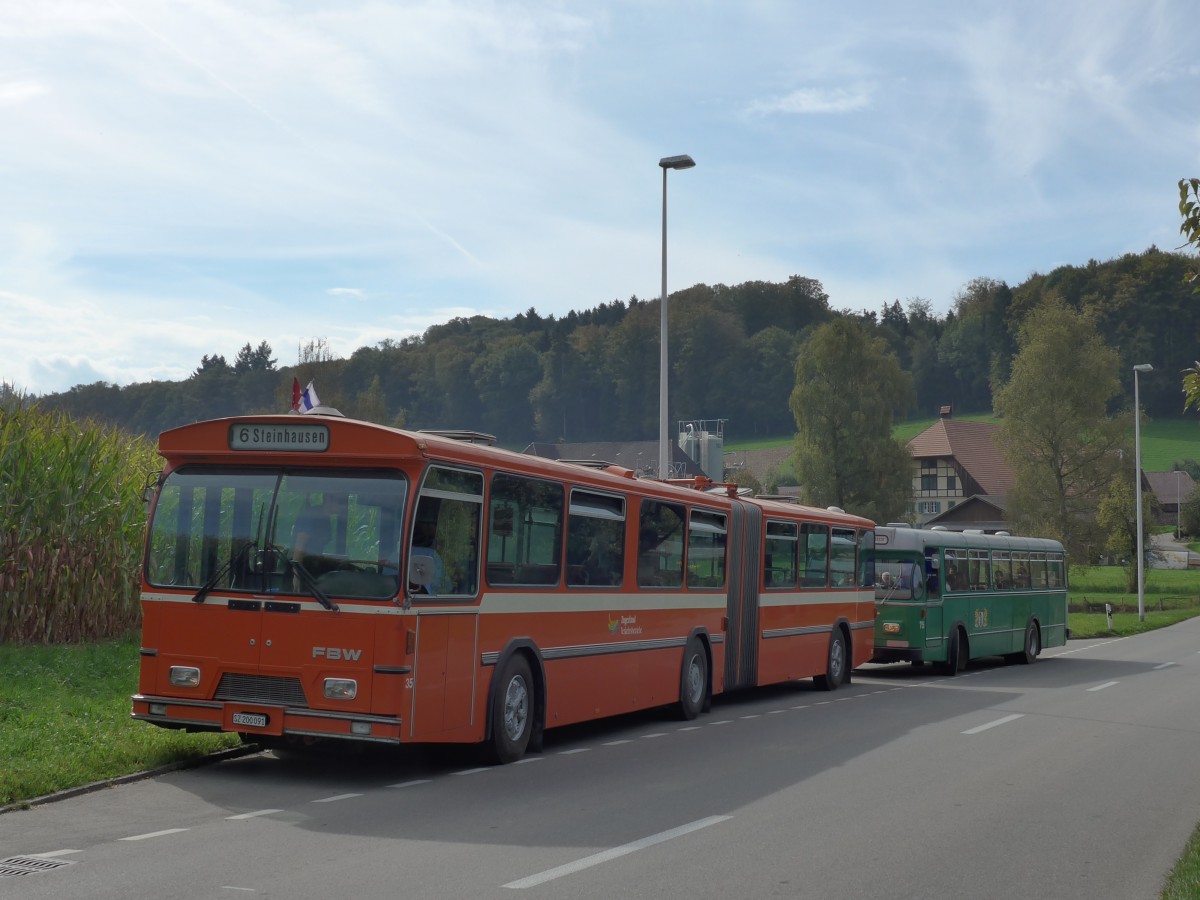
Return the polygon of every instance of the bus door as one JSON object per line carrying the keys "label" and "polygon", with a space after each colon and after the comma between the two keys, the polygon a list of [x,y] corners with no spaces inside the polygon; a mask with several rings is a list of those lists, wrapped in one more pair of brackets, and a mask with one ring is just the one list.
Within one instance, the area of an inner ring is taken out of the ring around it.
{"label": "bus door", "polygon": [[[944,587],[941,583],[942,570],[938,550],[929,550],[923,561],[919,559],[914,562],[914,599],[923,598],[925,605],[924,630],[924,646],[927,653],[933,651],[933,656],[939,656],[945,653],[944,640],[944,620],[942,600],[942,591]],[[923,587],[922,593],[919,595],[915,592]],[[924,578],[919,577],[923,570]],[[918,584],[923,580],[924,585]]]}
{"label": "bus door", "polygon": [[470,726],[474,707],[475,662],[478,657],[477,612],[452,612],[433,609],[420,609],[417,616],[415,684],[413,698],[413,709],[408,728],[410,737],[425,738]]}
{"label": "bus door", "polygon": [[[410,738],[428,739],[471,726],[475,703],[476,666],[479,659],[478,607],[480,555],[484,481],[482,472],[435,465],[426,470],[417,502],[407,552],[406,604],[416,611],[416,621],[413,705],[408,725]],[[505,528],[521,521],[514,516],[503,517]]]}

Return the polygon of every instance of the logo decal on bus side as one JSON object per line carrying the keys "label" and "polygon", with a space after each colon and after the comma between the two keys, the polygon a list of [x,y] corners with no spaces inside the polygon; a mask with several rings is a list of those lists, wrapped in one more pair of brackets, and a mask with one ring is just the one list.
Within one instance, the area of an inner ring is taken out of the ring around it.
{"label": "logo decal on bus side", "polygon": [[975,626],[977,628],[984,628],[988,627],[988,609],[974,610]]}
{"label": "logo decal on bus side", "polygon": [[610,634],[635,635],[642,634],[642,628],[637,625],[637,619],[636,615],[623,615],[618,618],[609,617],[607,622]]}
{"label": "logo decal on bus side", "polygon": [[314,659],[323,657],[328,660],[342,660],[357,661],[361,656],[363,651],[360,649],[350,649],[331,647],[313,647],[312,652],[312,656]]}

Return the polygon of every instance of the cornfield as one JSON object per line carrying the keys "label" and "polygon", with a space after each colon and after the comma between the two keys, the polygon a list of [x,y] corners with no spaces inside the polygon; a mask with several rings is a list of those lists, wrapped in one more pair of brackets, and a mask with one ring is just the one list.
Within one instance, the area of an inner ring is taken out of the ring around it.
{"label": "cornfield", "polygon": [[146,511],[140,495],[148,474],[161,466],[149,440],[90,422],[73,420],[60,413],[43,411],[24,398],[10,396],[0,408],[0,644],[81,643],[122,635],[140,624],[139,581]]}

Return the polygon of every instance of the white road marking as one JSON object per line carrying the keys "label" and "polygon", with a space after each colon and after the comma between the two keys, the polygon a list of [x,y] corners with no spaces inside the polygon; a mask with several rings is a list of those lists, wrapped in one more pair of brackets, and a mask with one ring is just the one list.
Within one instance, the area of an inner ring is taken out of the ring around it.
{"label": "white road marking", "polygon": [[518,765],[543,761],[544,757],[538,756],[528,756],[514,762],[513,765]]}
{"label": "white road marking", "polygon": [[1023,717],[1023,714],[1013,714],[993,721],[962,732],[965,735],[973,735],[987,730],[1016,720]]}
{"label": "white road marking", "polygon": [[62,856],[84,852],[83,851],[74,849],[61,849],[59,850],[36,854],[27,854],[30,858],[47,859],[51,859]]}
{"label": "white road marking", "polygon": [[1177,663],[1172,661],[1173,662],[1166,662],[1154,667],[1156,671],[1164,669],[1178,665]]}
{"label": "white road marking", "polygon": [[559,751],[559,755],[572,755],[589,752],[590,748],[577,748],[573,749],[566,750],[562,751]]}
{"label": "white road marking", "polygon": [[418,779],[405,782],[388,785],[388,787],[400,789],[424,784],[431,783],[431,779]]}
{"label": "white road marking", "polygon": [[238,820],[245,820],[277,813],[284,811],[280,809],[263,809],[256,811],[226,817],[227,820],[235,821]]}
{"label": "white road marking", "polygon": [[1088,692],[1094,692],[1102,690],[1115,685],[1119,683],[1118,681],[1110,681],[1087,689]]}
{"label": "white road marking", "polygon": [[621,739],[608,742],[604,742],[602,745],[607,747],[623,745],[624,744],[632,743],[632,740],[628,739]]}
{"label": "white road marking", "polygon": [[732,816],[712,816],[654,835],[521,879],[503,885],[503,887],[513,889],[523,889],[537,886],[655,845],[728,820]]}
{"label": "white road marking", "polygon": [[777,710],[772,710],[767,713],[769,715],[774,715],[781,714],[786,711],[781,709],[775,709]]}
{"label": "white road marking", "polygon": [[664,732],[660,732],[656,733],[649,733],[640,736],[644,739],[649,739],[663,737],[668,735]]}
{"label": "white road marking", "polygon": [[221,886],[221,890],[228,890],[246,892],[257,892],[256,889],[244,887],[230,886]]}
{"label": "white road marking", "polygon": [[478,774],[491,771],[491,767],[476,767],[465,770],[461,770],[451,774],[458,776]]}
{"label": "white road marking", "polygon": [[126,841],[139,841],[184,832],[190,829],[185,828],[176,828],[174,829],[169,829],[122,838],[119,840]]}
{"label": "white road marking", "polygon": [[720,720],[708,723],[711,726],[715,726],[727,724],[731,724],[733,720]]}
{"label": "white road marking", "polygon": [[689,731],[700,730],[703,726],[695,725],[687,726],[676,729],[679,732],[685,732]]}
{"label": "white road marking", "polygon": [[336,795],[329,797],[310,801],[314,803],[329,803],[364,796],[360,793],[346,793],[344,794]]}
{"label": "white road marking", "polygon": [[747,720],[759,718],[761,714],[751,714],[738,717],[743,720]]}

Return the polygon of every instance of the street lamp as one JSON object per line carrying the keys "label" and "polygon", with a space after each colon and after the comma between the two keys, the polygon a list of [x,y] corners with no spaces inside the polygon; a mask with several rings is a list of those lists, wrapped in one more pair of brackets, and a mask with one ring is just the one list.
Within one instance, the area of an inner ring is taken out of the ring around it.
{"label": "street lamp", "polygon": [[663,171],[662,252],[662,282],[660,320],[660,380],[659,403],[660,430],[659,437],[659,478],[664,481],[669,475],[670,447],[668,425],[668,326],[667,299],[667,173],[669,169],[687,169],[696,166],[694,161],[688,154],[661,158],[659,164]]}
{"label": "street lamp", "polygon": [[1153,371],[1152,364],[1133,365],[1135,397],[1135,482],[1137,569],[1138,612],[1140,623],[1145,621],[1144,602],[1144,570],[1141,460],[1140,439],[1139,373]]}

